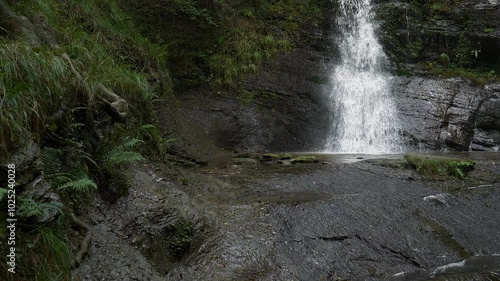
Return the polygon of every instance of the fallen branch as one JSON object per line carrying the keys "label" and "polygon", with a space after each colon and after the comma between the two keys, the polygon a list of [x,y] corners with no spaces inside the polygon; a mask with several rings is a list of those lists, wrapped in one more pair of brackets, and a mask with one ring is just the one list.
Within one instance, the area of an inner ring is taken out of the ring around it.
{"label": "fallen branch", "polygon": [[72,264],[73,268],[77,268],[80,264],[84,255],[87,253],[88,249],[92,236],[92,231],[89,225],[81,220],[72,213],[69,213],[72,220],[75,224],[85,229],[86,230],[86,234],[80,244],[80,249],[76,255],[74,259]]}

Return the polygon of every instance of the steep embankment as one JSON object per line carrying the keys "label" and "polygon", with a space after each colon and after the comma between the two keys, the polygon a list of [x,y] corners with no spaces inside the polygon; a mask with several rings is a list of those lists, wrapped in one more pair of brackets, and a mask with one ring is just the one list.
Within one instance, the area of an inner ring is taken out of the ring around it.
{"label": "steep embankment", "polygon": [[[2,254],[1,276],[7,280],[69,280],[71,266],[77,266],[86,251],[92,233],[87,224],[78,218],[92,200],[97,190],[104,199],[111,201],[124,194],[122,168],[124,163],[144,159],[143,155],[162,155],[164,144],[155,126],[155,117],[152,107],[154,102],[171,94],[172,87],[166,66],[166,46],[149,42],[142,35],[115,1],[0,1],[0,124],[0,171],[1,239],[0,250]],[[6,270],[13,267],[5,262],[8,246],[5,242],[7,237],[6,226],[7,206],[13,210],[9,215],[17,218],[15,275]],[[7,185],[7,172],[15,174],[15,184]],[[135,147],[147,141],[138,153]],[[17,198],[12,198],[14,190]]]}

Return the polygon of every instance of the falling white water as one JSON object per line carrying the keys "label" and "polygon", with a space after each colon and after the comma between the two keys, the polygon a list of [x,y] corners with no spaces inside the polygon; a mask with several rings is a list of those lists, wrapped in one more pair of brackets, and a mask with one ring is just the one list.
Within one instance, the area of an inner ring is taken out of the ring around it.
{"label": "falling white water", "polygon": [[399,124],[394,103],[391,97],[390,78],[381,68],[386,59],[384,52],[375,35],[375,29],[373,24],[370,0],[337,0],[340,2],[341,14],[337,19],[339,30],[339,36],[336,40],[340,51],[340,62],[334,69],[331,78],[334,86],[330,95],[330,101],[334,117],[334,121],[326,149],[331,152],[377,154],[402,152],[402,147],[399,135]]}

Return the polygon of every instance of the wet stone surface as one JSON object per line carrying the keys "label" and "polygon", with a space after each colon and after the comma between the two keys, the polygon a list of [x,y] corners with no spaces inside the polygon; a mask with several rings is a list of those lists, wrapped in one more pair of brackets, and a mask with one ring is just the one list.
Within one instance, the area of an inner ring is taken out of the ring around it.
{"label": "wet stone surface", "polygon": [[[187,185],[168,179],[169,170],[152,164],[133,167],[130,193],[108,209],[89,215],[95,222],[94,228],[97,233],[88,256],[75,274],[84,280],[498,280],[500,272],[500,182],[500,162],[494,157],[478,157],[476,168],[466,180],[425,178],[405,166],[400,159],[374,159],[350,161],[320,158],[320,163],[295,165],[263,164],[251,166],[206,167],[179,171]],[[169,244],[155,242],[163,239],[181,241],[168,230],[178,221],[183,221],[192,226],[184,252],[174,258],[168,252],[177,249]],[[149,255],[151,246],[164,247],[165,255]],[[113,276],[104,273],[103,267],[114,271]],[[119,250],[111,248],[117,243]]]}

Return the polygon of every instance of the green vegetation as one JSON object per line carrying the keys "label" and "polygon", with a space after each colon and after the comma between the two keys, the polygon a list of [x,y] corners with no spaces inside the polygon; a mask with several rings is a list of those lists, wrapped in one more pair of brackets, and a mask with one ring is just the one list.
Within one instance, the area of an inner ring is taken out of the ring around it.
{"label": "green vegetation", "polygon": [[[391,6],[383,7],[379,10],[378,16],[383,20],[383,33],[382,38],[388,55],[395,64],[399,75],[412,75],[415,69],[410,64],[417,64],[418,70],[427,70],[429,74],[444,78],[459,77],[471,80],[475,85],[480,86],[497,81],[500,69],[494,44],[487,40],[476,37],[479,30],[485,33],[496,31],[486,19],[494,15],[489,14],[483,19],[478,19],[473,9],[463,8],[469,5],[461,0],[406,0],[410,5]],[[449,26],[441,26],[441,20],[454,23]],[[402,32],[401,23],[404,23],[404,32]],[[440,25],[439,29],[432,28]]]}
{"label": "green vegetation", "polygon": [[32,276],[32,280],[70,280],[71,252],[68,241],[64,237],[61,227],[41,227],[21,236],[19,243],[21,249],[18,248],[25,258],[19,258],[20,264],[16,265],[20,272],[16,273],[28,276]]}
{"label": "green vegetation", "polygon": [[494,67],[481,65],[478,61],[479,56],[481,53],[481,49],[474,45],[471,41],[465,34],[461,34],[458,41],[458,45],[453,49],[447,53],[441,53],[437,62],[433,61],[428,61],[422,64],[423,68],[427,70],[436,76],[444,78],[461,77],[470,80],[475,86],[480,86],[497,81],[498,77]]}
{"label": "green vegetation", "polygon": [[102,160],[103,165],[107,169],[111,169],[119,167],[121,164],[143,160],[145,158],[139,153],[131,150],[132,148],[143,141],[139,139],[130,137],[125,137],[121,143],[105,153],[103,153]]}
{"label": "green vegetation", "polygon": [[[17,224],[16,239],[16,275],[7,274],[7,264],[3,258],[0,267],[0,271],[7,280],[34,280],[47,281],[70,280],[70,273],[72,257],[70,247],[64,232],[65,227],[65,223],[62,217],[52,224],[47,226],[30,223],[32,217],[40,214],[40,208],[48,207],[32,202],[24,201],[18,211],[18,218],[23,224]],[[5,214],[0,214],[0,239],[6,242],[6,221]],[[2,245],[2,253],[7,253],[7,251]],[[19,231],[19,225],[22,225],[22,231]]]}
{"label": "green vegetation", "polygon": [[[61,48],[52,48],[47,45],[34,49],[21,42],[1,41],[0,62],[3,70],[0,77],[1,110],[0,115],[0,149],[7,151],[8,145],[27,135],[32,135],[39,143],[46,132],[53,132],[68,125],[68,122],[51,122],[50,117],[60,109],[71,104],[91,110],[97,109],[98,84],[103,84],[115,92],[133,106],[131,112],[138,122],[151,121],[150,110],[152,100],[170,92],[170,88],[167,84],[161,89],[152,89],[145,74],[140,72],[146,67],[153,68],[155,73],[167,78],[166,63],[166,45],[153,44],[140,35],[128,17],[119,8],[115,1],[102,2],[98,1],[32,1],[26,3],[16,2],[12,7],[30,19],[42,15],[61,38]],[[70,66],[60,55],[65,52],[72,59],[78,71],[84,73],[82,81],[78,81],[70,70]]]}
{"label": "green vegetation", "polygon": [[440,13],[444,13],[449,11],[450,7],[450,3],[447,1],[438,1],[440,2],[435,2],[430,5],[430,9],[435,12]]}
{"label": "green vegetation", "polygon": [[443,65],[431,62],[427,62],[421,65],[421,66],[429,71],[434,75],[443,78],[461,77],[470,80],[473,84],[477,86],[481,86],[498,81],[499,77],[495,71],[490,69],[482,69],[464,68],[460,67]]}
{"label": "green vegetation", "polygon": [[[288,0],[272,1],[256,1],[252,6],[235,7],[229,14],[228,20],[221,23],[228,30],[218,36],[213,53],[207,59],[210,70],[210,82],[216,87],[232,87],[237,86],[237,82],[245,76],[256,72],[263,61],[288,50],[292,47],[292,41],[298,34],[299,26],[306,23],[317,23],[322,17],[320,6],[322,1],[292,1]],[[282,34],[270,32],[264,26],[273,25],[286,32]]]}
{"label": "green vegetation", "polygon": [[439,176],[465,178],[467,173],[474,168],[476,162],[469,160],[457,159],[442,157],[430,156],[405,155],[405,160],[412,166],[416,169],[418,173],[427,176]]}
{"label": "green vegetation", "polygon": [[208,63],[213,75],[213,85],[218,88],[223,87],[233,87],[245,75],[257,72],[258,68],[264,59],[270,58],[281,52],[288,50],[291,46],[290,41],[283,39],[277,40],[271,35],[265,35],[254,31],[237,29],[234,34],[229,34],[229,37],[232,42],[222,45],[219,53],[212,56],[208,59]]}
{"label": "green vegetation", "polygon": [[299,157],[292,158],[291,162],[292,164],[301,163],[318,163],[319,161],[316,156],[297,156]]}
{"label": "green vegetation", "polygon": [[[157,0],[145,0],[140,2],[124,0],[125,5],[149,37],[156,42],[167,42],[171,46],[169,59],[176,89],[180,91],[208,83],[216,89],[225,88],[238,88],[241,79],[257,71],[262,62],[290,49],[299,37],[299,27],[308,24],[318,24],[323,18],[323,8],[329,1],[321,0],[272,0],[240,1],[218,0],[207,3],[200,1],[166,1],[161,5],[157,5]],[[165,18],[172,19],[167,22]]]}
{"label": "green vegetation", "polygon": [[[97,190],[106,189],[112,180],[123,179],[122,173],[124,164],[144,159],[143,155],[155,155],[162,158],[165,142],[157,130],[153,104],[169,96],[173,91],[167,68],[167,43],[153,43],[141,34],[129,16],[120,7],[118,1],[85,0],[81,1],[29,0],[25,1],[8,1],[15,13],[43,26],[44,33],[38,35],[42,43],[36,46],[29,45],[21,38],[0,38],[0,155],[6,155],[23,146],[28,139],[32,139],[41,147],[40,157],[44,178],[52,188],[48,191],[59,194],[60,200],[53,201],[22,195],[17,189],[18,251],[19,262],[15,277],[21,280],[70,280],[70,265],[74,257],[66,237],[69,221],[63,218],[75,207],[85,205]],[[119,119],[103,96],[103,87],[125,101],[129,110],[126,119]],[[0,188],[0,207],[6,207],[5,188]],[[5,218],[1,217],[0,239],[5,239]],[[6,265],[3,261],[0,275],[5,276]],[[6,244],[1,244],[0,251],[5,252]]]}

